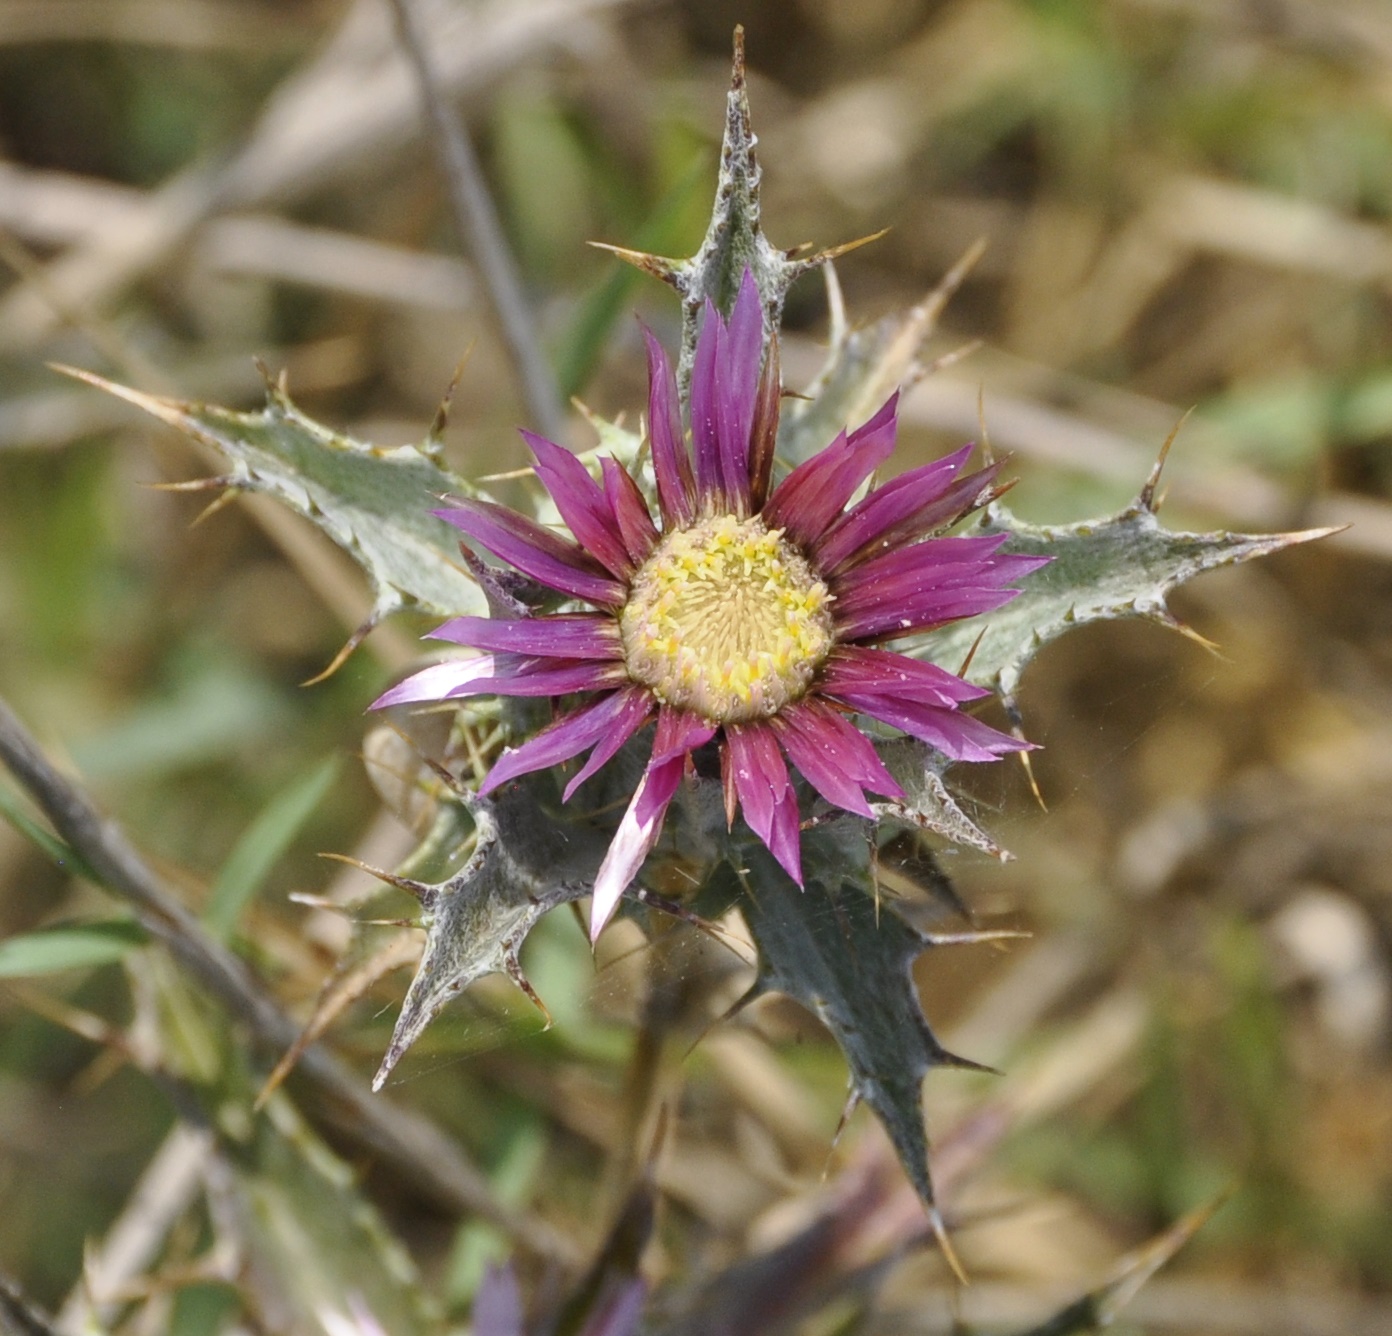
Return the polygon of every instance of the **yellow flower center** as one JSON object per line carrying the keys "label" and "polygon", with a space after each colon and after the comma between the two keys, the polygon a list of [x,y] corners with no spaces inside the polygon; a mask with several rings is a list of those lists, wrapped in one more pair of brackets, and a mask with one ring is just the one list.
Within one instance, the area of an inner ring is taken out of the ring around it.
{"label": "yellow flower center", "polygon": [[738,723],[771,716],[806,692],[834,642],[829,593],[800,552],[757,517],[745,519],[723,514],[665,536],[638,572],[619,622],[628,672],[667,705],[692,711],[715,723]]}

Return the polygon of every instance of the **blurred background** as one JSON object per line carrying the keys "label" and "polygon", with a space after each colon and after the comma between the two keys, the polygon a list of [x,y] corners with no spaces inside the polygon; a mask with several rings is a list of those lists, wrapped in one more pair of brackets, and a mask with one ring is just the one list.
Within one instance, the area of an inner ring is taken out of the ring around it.
{"label": "blurred background", "polygon": [[[708,218],[734,23],[745,24],[766,230],[783,247],[889,233],[837,263],[850,321],[865,324],[919,301],[979,237],[988,247],[939,322],[925,356],[981,345],[919,384],[904,406],[900,468],[979,436],[978,399],[1022,516],[1054,522],[1107,514],[1132,500],[1170,429],[1192,407],[1167,463],[1167,524],[1258,531],[1352,524],[1336,538],[1201,580],[1173,598],[1175,611],[1220,652],[1140,622],[1087,627],[1045,651],[1027,673],[1021,700],[1046,813],[1013,763],[967,774],[976,818],[1018,856],[1009,866],[961,855],[943,862],[981,922],[1033,932],[1010,949],[933,953],[918,973],[928,1014],[950,1045],[1005,1075],[935,1074],[925,1092],[977,1322],[1020,1328],[1105,1276],[1123,1254],[1231,1185],[1233,1198],[1128,1310],[1129,1331],[1367,1334],[1392,1330],[1392,13],[1383,0],[417,0],[436,66],[469,125],[564,395],[633,423],[644,401],[636,309],[671,345],[679,328],[672,294],[586,242],[689,254]],[[0,692],[196,908],[236,880],[238,948],[301,1017],[349,944],[342,923],[286,898],[344,890],[325,849],[388,865],[411,845],[361,765],[367,702],[416,655],[410,620],[379,630],[335,677],[308,689],[371,602],[349,562],[298,519],[235,503],[194,524],[209,497],[152,489],[210,472],[186,440],[48,365],[73,364],[149,391],[251,408],[261,400],[260,356],[312,416],[382,446],[420,440],[461,357],[446,456],[466,476],[516,468],[527,414],[471,259],[462,251],[383,0],[0,0]],[[170,1131],[170,1099],[79,1015],[175,1045],[150,996],[153,949],[57,972],[0,946],[0,1271],[57,1310]],[[450,1128],[504,1194],[592,1250],[612,1199],[637,1035],[632,968],[591,969],[579,929],[557,920],[530,945],[527,970],[558,1022],[547,1035],[502,982],[459,1004],[404,1065],[391,1092]],[[646,1272],[676,1294],[794,1233],[844,1174],[886,1159],[865,1112],[830,1153],[845,1085],[840,1057],[811,1020],[776,1000],[752,1011],[680,1063],[680,1112],[658,1171],[665,1206]],[[207,1260],[230,1226],[190,1197],[128,1295],[125,1330],[225,1331],[246,1318],[248,1280]],[[446,1314],[462,1317],[501,1236],[422,1208],[406,1190],[367,1181]],[[914,1252],[849,1309],[837,1291],[789,1331],[948,1331],[951,1281],[935,1255]],[[113,903],[0,822],[0,937],[113,913]],[[337,1020],[331,1041],[364,1074],[375,1068],[408,976],[395,972]],[[794,389],[815,373],[827,332],[827,291],[814,275],[790,294],[784,371]],[[578,411],[568,443],[594,442]]]}

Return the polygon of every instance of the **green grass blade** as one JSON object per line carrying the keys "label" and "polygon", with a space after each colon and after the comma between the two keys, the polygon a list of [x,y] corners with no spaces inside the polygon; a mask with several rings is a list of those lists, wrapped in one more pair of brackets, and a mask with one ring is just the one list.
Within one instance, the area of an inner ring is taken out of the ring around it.
{"label": "green grass blade", "polygon": [[84,861],[70,846],[36,822],[24,809],[17,797],[8,788],[0,787],[0,813],[18,832],[29,840],[57,865],[94,882],[99,880]]}
{"label": "green grass blade", "polygon": [[19,978],[50,974],[70,969],[87,968],[119,961],[132,949],[149,941],[146,932],[132,919],[122,918],[95,922],[62,924],[11,937],[0,942],[0,978]]}
{"label": "green grass blade", "polygon": [[230,936],[246,906],[250,903],[273,868],[327,793],[336,778],[339,766],[338,758],[330,758],[280,791],[255,819],[232,850],[215,881],[203,918],[211,934],[225,941]]}

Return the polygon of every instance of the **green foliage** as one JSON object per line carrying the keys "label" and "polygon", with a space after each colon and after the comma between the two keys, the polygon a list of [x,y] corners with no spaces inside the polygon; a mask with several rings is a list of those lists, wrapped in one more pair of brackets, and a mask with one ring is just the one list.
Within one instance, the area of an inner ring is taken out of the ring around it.
{"label": "green foliage", "polygon": [[330,790],[340,770],[337,758],[329,758],[284,788],[264,808],[227,857],[213,885],[203,916],[205,923],[213,934],[224,941],[232,934],[242,913],[258,892],[266,878]]}
{"label": "green foliage", "polygon": [[148,935],[133,919],[119,918],[109,920],[51,925],[33,932],[9,937],[0,942],[0,978],[23,978],[114,963],[123,959],[135,948],[148,943]]}

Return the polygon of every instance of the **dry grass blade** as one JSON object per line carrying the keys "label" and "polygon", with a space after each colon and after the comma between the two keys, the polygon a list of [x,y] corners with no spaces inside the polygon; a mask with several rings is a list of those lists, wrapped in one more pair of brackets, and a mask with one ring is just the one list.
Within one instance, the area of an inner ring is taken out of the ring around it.
{"label": "dry grass blade", "polygon": [[[209,935],[111,822],[100,814],[84,793],[55,769],[6,704],[0,700],[0,758],[47,815],[60,835],[87,860],[108,890],[130,903],[147,930],[165,945],[182,968],[254,1033],[260,1048],[283,1052],[296,1042],[300,1030],[253,977],[241,960]],[[521,1219],[497,1203],[486,1181],[453,1141],[422,1116],[375,1097],[330,1054],[312,1047],[301,1056],[300,1071],[317,1096],[317,1116],[360,1149],[390,1162],[404,1181],[450,1210],[474,1212],[508,1232],[519,1244],[547,1255],[568,1256],[571,1250],[563,1240],[539,1223]]]}
{"label": "dry grass blade", "polygon": [[360,998],[379,980],[395,970],[413,965],[419,960],[421,944],[416,934],[404,932],[397,935],[368,957],[327,981],[313,1012],[294,1044],[277,1063],[257,1096],[253,1108],[258,1111],[286,1079],[308,1047],[319,1040],[344,1009]]}

